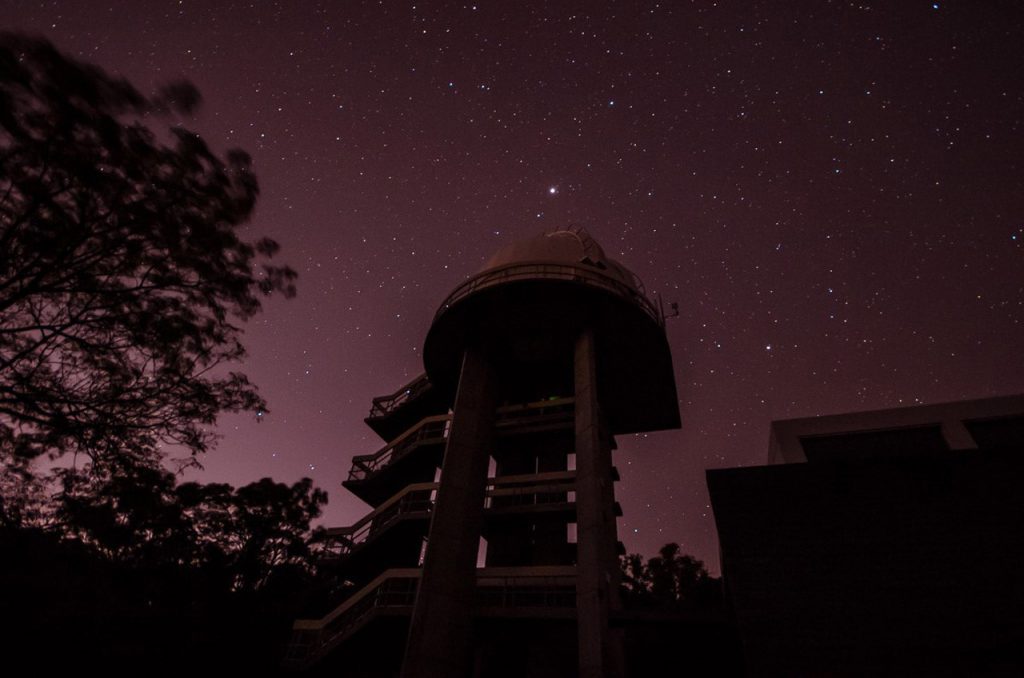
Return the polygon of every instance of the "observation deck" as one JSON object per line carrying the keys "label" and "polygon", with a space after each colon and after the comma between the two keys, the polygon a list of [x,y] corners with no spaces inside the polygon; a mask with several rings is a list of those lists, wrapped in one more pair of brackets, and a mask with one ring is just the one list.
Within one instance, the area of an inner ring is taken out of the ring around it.
{"label": "observation deck", "polygon": [[[348,577],[358,579],[384,567],[412,566],[418,558],[420,542],[427,536],[428,523],[433,511],[438,483],[418,483],[409,485],[365,517],[350,526],[325,530],[325,564],[343,564]],[[554,472],[493,478],[488,480],[484,509],[484,538],[493,530],[500,531],[515,521],[536,522],[540,521],[571,522],[576,521],[575,486],[576,471]],[[575,559],[574,552],[567,552],[564,559],[571,562]],[[623,514],[617,502],[614,507],[616,517]]]}
{"label": "observation deck", "polygon": [[421,374],[391,394],[373,398],[370,412],[364,421],[373,431],[386,440],[391,440],[424,417],[443,413],[447,410],[448,404],[439,390],[434,388],[426,374]]}
{"label": "observation deck", "polygon": [[[437,415],[422,419],[408,430],[373,454],[354,456],[348,478],[341,485],[372,506],[380,506],[408,483],[431,482],[442,460],[451,418],[447,415]],[[499,435],[521,435],[559,429],[571,430],[573,422],[574,398],[559,398],[520,405],[504,406],[496,410],[496,430]]]}
{"label": "observation deck", "polygon": [[444,678],[449,675],[602,675],[620,642],[609,621],[620,617],[618,554],[624,554],[614,519],[623,512],[615,499],[614,435],[679,427],[678,402],[661,306],[651,301],[637,276],[608,256],[582,228],[550,232],[505,247],[447,297],[437,310],[423,348],[424,373],[391,394],[374,398],[366,423],[386,441],[376,452],[354,456],[344,487],[375,508],[354,524],[324,531],[323,561],[340,585],[312,616],[334,609],[322,618],[297,621],[285,666],[301,670],[318,663],[317,673]]}
{"label": "observation deck", "polygon": [[[324,617],[316,620],[297,620],[293,626],[293,634],[282,665],[286,669],[301,670],[310,666],[333,649],[380,617],[411,615],[422,572],[419,568],[396,568],[387,570]],[[479,568],[476,575],[475,616],[480,617],[500,617],[552,619],[574,619],[576,615],[576,568],[571,566],[541,566],[543,567]]]}

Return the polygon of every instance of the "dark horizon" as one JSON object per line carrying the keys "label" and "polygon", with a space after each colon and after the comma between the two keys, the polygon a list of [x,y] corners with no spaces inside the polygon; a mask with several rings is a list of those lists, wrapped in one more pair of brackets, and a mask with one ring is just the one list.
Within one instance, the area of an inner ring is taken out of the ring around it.
{"label": "dark horizon", "polygon": [[703,470],[766,463],[770,420],[1010,394],[1024,390],[1018,347],[1024,343],[1024,179],[1022,9],[956,3],[903,3],[896,7],[746,4],[679,8],[642,4],[572,15],[551,7],[496,4],[240,8],[230,3],[129,2],[105,12],[83,4],[8,2],[6,28],[43,34],[59,48],[148,88],[182,76],[196,83],[205,101],[192,126],[218,150],[237,145],[251,152],[263,192],[247,236],[269,235],[282,243],[281,259],[300,271],[298,299],[272,302],[246,329],[246,371],[270,403],[271,414],[258,424],[251,416],[223,418],[221,445],[204,459],[203,479],[243,484],[267,475],[286,483],[308,475],[331,494],[324,524],[355,523],[366,507],[340,488],[353,455],[371,453],[384,444],[362,422],[373,396],[392,392],[422,371],[422,340],[440,301],[503,244],[578,222],[666,303],[679,302],[680,316],[667,322],[680,400],[682,430],[619,438],[619,533],[628,550],[650,555],[673,540],[718,572],[718,552]]}

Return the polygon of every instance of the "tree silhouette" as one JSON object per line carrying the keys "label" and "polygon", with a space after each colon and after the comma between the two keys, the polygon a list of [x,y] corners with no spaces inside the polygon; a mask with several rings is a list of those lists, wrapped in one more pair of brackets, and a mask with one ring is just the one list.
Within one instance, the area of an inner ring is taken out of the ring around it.
{"label": "tree silhouette", "polygon": [[247,154],[236,149],[219,158],[197,135],[176,124],[157,134],[148,123],[194,112],[201,97],[189,83],[175,83],[148,98],[126,81],[65,56],[43,39],[0,33],[0,450],[5,466],[25,470],[32,459],[71,452],[88,457],[100,475],[115,473],[104,466],[127,455],[133,467],[159,467],[162,443],[183,447],[193,462],[213,441],[211,425],[221,411],[265,411],[266,405],[245,375],[225,368],[245,355],[238,325],[260,311],[260,296],[275,293],[294,296],[294,271],[267,263],[279,247],[272,240],[244,241],[236,230],[250,219],[259,190]]}
{"label": "tree silhouette", "polygon": [[[267,410],[254,385],[228,365],[245,357],[239,326],[259,311],[263,295],[294,295],[294,271],[268,263],[279,247],[272,240],[245,241],[238,231],[252,216],[259,189],[246,153],[233,150],[220,157],[179,122],[201,102],[196,88],[177,82],[148,97],[127,82],[65,56],[44,40],[0,32],[0,553],[0,592],[10,624],[0,629],[26,664],[46,655],[60,667],[108,669],[146,655],[167,668],[221,667],[256,673],[276,664],[290,624],[316,580],[310,544],[326,495],[307,478],[288,486],[266,478],[237,489],[227,484],[180,483],[165,463],[169,446],[187,450],[186,463],[195,461],[213,442],[212,425],[220,412]],[[74,464],[55,462],[45,476],[32,461],[74,454]],[[49,656],[57,638],[66,658]]]}
{"label": "tree silhouette", "polygon": [[[306,478],[289,486],[264,479],[236,489],[226,484],[175,483],[174,474],[144,465],[103,473],[91,471],[74,475],[76,485],[66,494],[52,529],[0,526],[0,600],[4,601],[3,631],[9,661],[31,666],[45,656],[49,668],[104,671],[144,659],[158,663],[160,673],[204,667],[204,671],[270,676],[282,657],[292,622],[330,581],[316,574],[308,545],[314,540],[309,522],[318,515],[327,497]],[[62,647],[57,656],[49,656],[56,642]]]}
{"label": "tree silhouette", "polygon": [[641,554],[631,554],[621,557],[623,598],[627,603],[636,607],[654,607],[664,609],[680,609],[690,607],[705,607],[721,603],[721,593],[718,581],[710,576],[703,563],[692,556],[681,554],[681,547],[675,543],[668,543],[660,549],[658,555],[650,558],[645,563]]}
{"label": "tree silhouette", "polygon": [[259,591],[274,574],[293,568],[307,573],[314,568],[310,545],[315,535],[310,523],[319,516],[327,498],[325,491],[314,488],[307,477],[290,486],[265,478],[236,489],[228,484],[177,483],[173,473],[147,465],[122,465],[100,469],[64,470],[57,472],[66,486],[57,513],[60,532],[66,537],[92,546],[101,558],[139,568],[190,568],[216,575],[232,591]]}

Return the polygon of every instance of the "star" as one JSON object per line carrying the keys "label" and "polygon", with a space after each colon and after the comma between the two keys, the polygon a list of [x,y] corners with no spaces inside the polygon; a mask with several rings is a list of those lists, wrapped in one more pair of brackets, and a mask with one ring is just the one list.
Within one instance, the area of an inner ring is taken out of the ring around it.
{"label": "star", "polygon": [[[422,342],[435,306],[501,247],[576,221],[646,284],[649,296],[678,302],[682,312],[665,323],[685,418],[681,429],[622,444],[672,461],[665,467],[623,457],[630,473],[615,490],[632,527],[621,526],[627,549],[651,555],[667,540],[686,540],[695,555],[718,567],[716,539],[700,525],[704,502],[703,463],[725,466],[765,463],[764,432],[771,418],[894,406],[897,400],[954,401],[960,393],[1014,393],[1023,389],[1019,371],[1007,370],[1024,340],[1024,309],[1016,292],[1024,234],[1016,178],[1024,137],[1009,134],[1020,117],[1011,80],[993,90],[990,75],[1024,69],[1024,51],[984,13],[961,12],[953,44],[941,19],[955,7],[944,0],[871,6],[877,20],[846,27],[827,41],[751,41],[748,15],[719,15],[711,31],[704,10],[666,2],[655,15],[598,10],[571,19],[547,13],[544,30],[474,0],[434,12],[427,33],[360,64],[349,53],[369,53],[396,19],[388,9],[295,9],[280,43],[238,63],[224,56],[243,51],[276,21],[271,3],[255,5],[251,23],[220,35],[216,49],[188,51],[195,19],[182,16],[156,32],[131,32],[131,13],[91,13],[87,3],[62,3],[58,21],[49,3],[18,3],[5,23],[49,36],[60,49],[85,55],[110,71],[126,70],[137,85],[179,74],[194,78],[208,100],[195,126],[250,151],[263,187],[247,237],[277,236],[281,263],[301,268],[298,298],[268,307],[245,328],[249,357],[236,367],[258,384],[272,411],[221,421],[222,441],[209,457],[212,475],[190,477],[243,484],[260,475],[305,476],[332,490],[324,525],[350,525],[349,497],[334,484],[350,471],[350,455],[378,449],[362,419],[374,396],[395,392],[423,369]],[[832,15],[805,1],[779,4],[771,21],[813,33],[831,30]],[[654,502],[670,500],[658,476],[686,479],[688,489],[673,498],[674,518],[655,525]],[[901,46],[883,27],[914,24],[921,40]],[[940,295],[957,301],[958,323],[931,311]],[[360,22],[360,31],[325,31],[325,19]],[[761,61],[800,69],[802,78],[751,62],[753,43]],[[345,440],[345,451],[312,463],[332,439]],[[203,12],[220,20],[232,3],[214,1]],[[961,164],[937,154],[955,139]],[[915,125],[893,113],[914,102]],[[961,55],[960,40],[993,48]],[[709,37],[720,51],[719,60],[703,58]],[[300,35],[318,35],[316,51],[304,47]],[[325,403],[337,409],[338,417],[314,416]],[[691,26],[702,40],[676,39]],[[140,14],[162,3],[139,1]],[[620,44],[603,36],[642,37]],[[670,455],[684,446],[699,454]],[[1005,23],[1020,23],[1016,7]],[[917,21],[930,10],[937,21]]]}

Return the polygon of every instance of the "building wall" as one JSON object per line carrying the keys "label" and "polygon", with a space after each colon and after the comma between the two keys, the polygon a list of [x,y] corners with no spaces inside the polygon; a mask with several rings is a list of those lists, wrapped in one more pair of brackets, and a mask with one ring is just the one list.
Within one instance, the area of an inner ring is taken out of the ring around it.
{"label": "building wall", "polygon": [[1024,455],[1021,449],[985,452],[941,452],[922,457],[878,457],[845,462],[792,464],[753,468],[709,471],[707,476],[720,537],[725,587],[735,612],[750,675],[1024,675]]}

